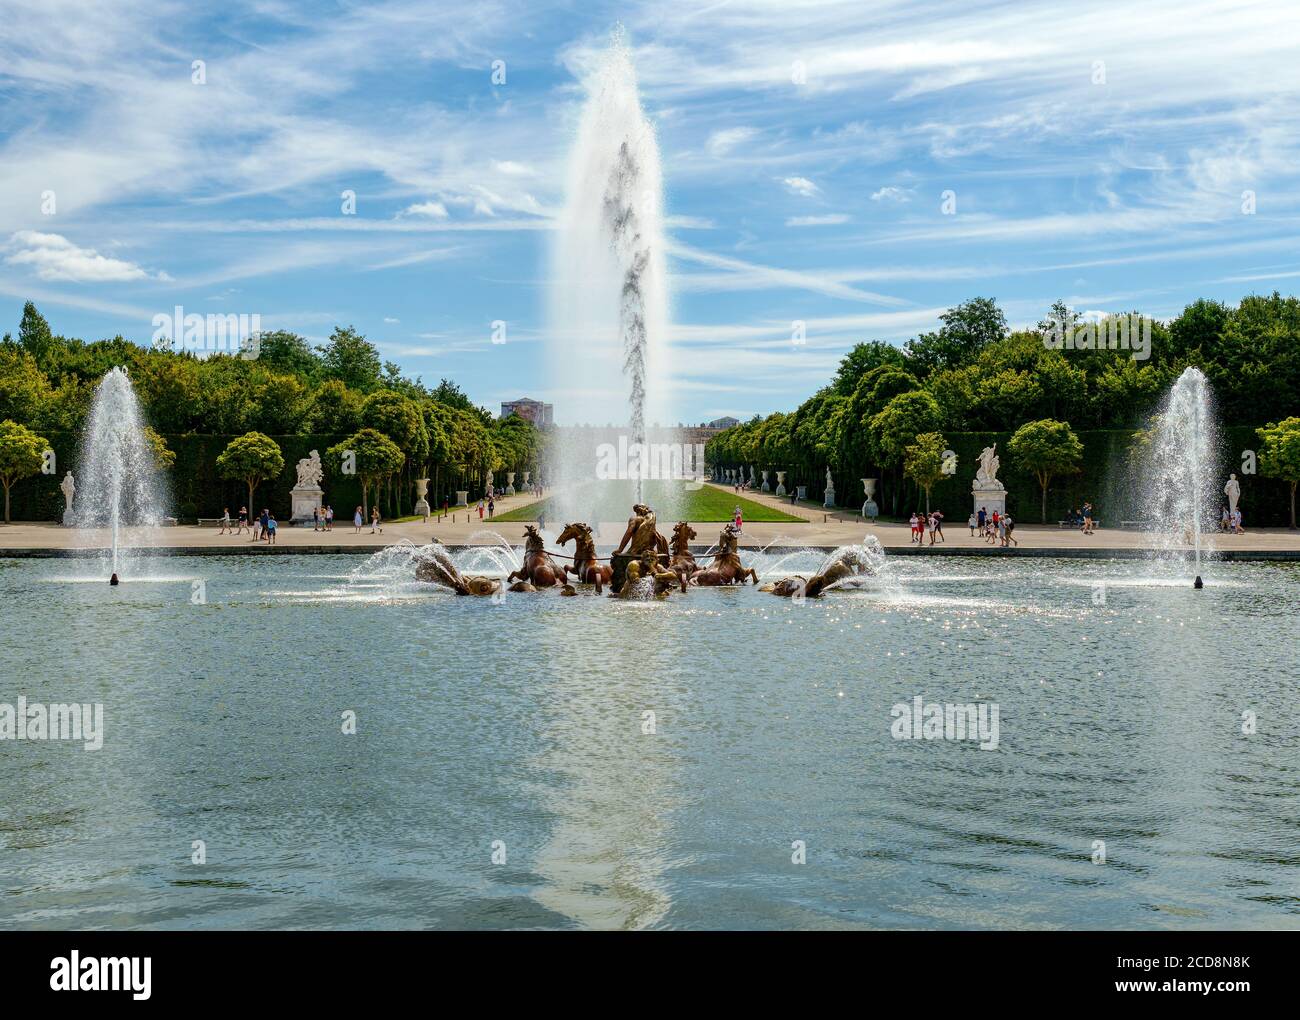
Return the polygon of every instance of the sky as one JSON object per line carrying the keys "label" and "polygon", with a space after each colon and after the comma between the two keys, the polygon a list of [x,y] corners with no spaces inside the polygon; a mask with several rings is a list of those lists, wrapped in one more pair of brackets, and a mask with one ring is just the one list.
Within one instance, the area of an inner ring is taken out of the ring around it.
{"label": "sky", "polygon": [[1300,59],[1300,3],[1276,2],[1012,3],[805,0],[602,2],[184,3],[0,0],[0,330],[16,330],[24,300],[34,301],[58,333],[90,340],[120,335],[148,344],[158,313],[260,314],[263,329],[289,329],[322,343],[336,325],[354,325],[410,376],[453,380],[483,406],[523,396],[555,400],[558,423],[588,420],[554,385],[548,365],[582,361],[547,340],[548,257],[587,77],[621,24],[662,154],[671,314],[666,340],[674,412],[686,422],[790,410],[824,384],[855,341],[904,340],[935,327],[942,310],[975,295],[996,298],[1013,326],[1034,324],[1058,297],[1082,313],[1137,310],[1165,319],[1199,296],[1235,303],[1248,293],[1292,292],[1300,273]]}

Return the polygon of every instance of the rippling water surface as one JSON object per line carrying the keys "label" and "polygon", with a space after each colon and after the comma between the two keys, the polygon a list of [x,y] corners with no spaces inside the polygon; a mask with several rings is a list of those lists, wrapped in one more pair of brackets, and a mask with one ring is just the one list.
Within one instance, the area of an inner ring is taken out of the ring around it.
{"label": "rippling water surface", "polygon": [[[397,558],[281,556],[151,560],[119,589],[88,581],[89,562],[0,560],[0,702],[103,702],[106,734],[102,751],[56,741],[0,742],[0,926],[33,928],[210,927],[1295,927],[1300,913],[1300,731],[1296,724],[1299,570],[1295,565],[1214,564],[1203,591],[1137,562],[899,558],[863,589],[796,603],[752,590],[700,590],[651,605],[547,594],[464,600],[412,582]],[[891,738],[892,705],[925,701],[998,703],[1000,746]],[[778,570],[811,570],[817,556],[797,553]],[[495,569],[504,554],[481,554],[477,569]],[[343,734],[343,713],[356,712],[356,735]],[[195,840],[205,844],[207,864],[191,863]],[[1243,734],[1243,712],[1255,713],[1257,733]]]}

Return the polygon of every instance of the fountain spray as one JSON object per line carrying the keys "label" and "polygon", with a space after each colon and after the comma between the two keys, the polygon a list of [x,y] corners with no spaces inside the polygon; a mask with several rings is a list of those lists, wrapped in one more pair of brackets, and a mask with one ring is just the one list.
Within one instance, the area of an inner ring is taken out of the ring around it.
{"label": "fountain spray", "polygon": [[116,578],[123,570],[122,529],[133,525],[155,527],[161,525],[165,507],[165,488],[155,463],[154,455],[144,431],[144,416],[125,370],[116,367],[105,375],[97,387],[82,444],[78,484],[77,523],[78,528],[108,529],[110,540],[111,577]]}

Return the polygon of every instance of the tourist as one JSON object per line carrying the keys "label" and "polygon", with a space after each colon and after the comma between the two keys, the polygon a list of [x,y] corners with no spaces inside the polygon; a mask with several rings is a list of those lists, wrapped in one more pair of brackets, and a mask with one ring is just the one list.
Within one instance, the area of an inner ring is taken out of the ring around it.
{"label": "tourist", "polygon": [[1226,532],[1232,530],[1232,520],[1233,516],[1226,505],[1222,508],[1220,524],[1220,530]]}
{"label": "tourist", "polygon": [[1083,534],[1094,534],[1093,521],[1093,508],[1091,502],[1085,501],[1082,508],[1083,520]]}
{"label": "tourist", "polygon": [[477,506],[478,516],[482,522],[484,515],[484,503],[481,498],[478,502]]}
{"label": "tourist", "polygon": [[910,516],[909,520],[910,534],[909,544],[913,544],[917,541],[918,517],[915,511]]}
{"label": "tourist", "polygon": [[223,516],[221,520],[221,525],[219,534],[225,534],[229,530],[231,530],[231,519],[228,507],[223,509]]}
{"label": "tourist", "polygon": [[248,511],[245,506],[241,506],[238,517],[238,533],[242,533],[248,525]]}
{"label": "tourist", "polygon": [[446,516],[449,512],[449,501],[448,497],[444,497],[443,508],[443,515]]}
{"label": "tourist", "polygon": [[1003,543],[1004,548],[1008,543],[1018,545],[1018,541],[1013,538],[1014,520],[1010,515],[1004,515],[1002,519],[1004,528]]}
{"label": "tourist", "polygon": [[313,531],[317,532],[321,530],[321,508],[313,506]]}
{"label": "tourist", "polygon": [[494,498],[490,496],[488,502],[487,510],[488,512],[488,519],[490,520],[494,518],[495,506],[495,502]]}
{"label": "tourist", "polygon": [[986,508],[982,507],[978,510],[977,518],[979,531],[982,533],[984,532],[987,519],[987,515]]}
{"label": "tourist", "polygon": [[1242,522],[1243,518],[1241,509],[1238,509],[1232,513],[1232,528],[1233,534],[1240,535],[1245,533]]}
{"label": "tourist", "polygon": [[973,510],[968,519],[968,524],[970,531],[970,536],[975,537],[978,520],[977,515]]}
{"label": "tourist", "polygon": [[733,523],[738,535],[742,530],[742,512],[740,506],[738,505],[734,508],[733,515]]}
{"label": "tourist", "polygon": [[354,533],[359,534],[363,526],[364,520],[362,507],[358,505],[355,510],[354,515]]}
{"label": "tourist", "polygon": [[268,508],[264,508],[261,514],[260,520],[261,528],[261,537],[269,542],[269,530],[270,512]]}
{"label": "tourist", "polygon": [[273,515],[268,514],[266,527],[268,544],[275,544],[277,528],[277,522]]}
{"label": "tourist", "polygon": [[252,536],[251,541],[259,541],[261,536],[263,522],[260,515],[256,517],[255,516],[251,531]]}
{"label": "tourist", "polygon": [[[381,516],[376,504],[371,509],[371,534],[375,534],[377,529],[380,534],[383,533]],[[483,508],[480,502],[480,511]]]}
{"label": "tourist", "polygon": [[331,505],[327,505],[325,509],[325,531],[332,531],[332,527],[334,520],[334,512]]}

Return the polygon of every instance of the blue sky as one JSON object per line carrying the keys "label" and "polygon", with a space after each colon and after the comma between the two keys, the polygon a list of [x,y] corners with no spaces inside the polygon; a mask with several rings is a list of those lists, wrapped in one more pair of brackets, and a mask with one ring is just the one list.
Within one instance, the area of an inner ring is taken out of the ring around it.
{"label": "blue sky", "polygon": [[[672,300],[671,367],[678,417],[688,421],[790,409],[825,382],[854,341],[902,340],[933,327],[941,310],[975,294],[998,298],[1013,325],[1034,323],[1057,297],[1081,311],[1139,310],[1165,318],[1199,295],[1235,302],[1246,292],[1292,291],[1300,270],[1296,177],[1300,170],[1300,5],[1289,3],[878,3],[784,0],[743,3],[231,3],[220,5],[0,0],[0,327],[15,330],[24,299],[33,299],[59,333],[93,339],[120,334],[147,343],[157,312],[260,313],[263,325],[323,339],[335,324],[354,324],[411,375],[452,378],[487,407],[520,395],[548,398],[546,306],[548,234],[564,200],[565,162],[584,95],[581,82],[622,22],[663,156]],[[491,343],[492,321],[508,322],[507,343]],[[791,344],[792,321],[806,322],[807,343]],[[356,192],[356,215],[341,214],[343,191]],[[559,399],[557,421],[583,420]],[[204,60],[206,84],[193,84],[193,61]],[[505,83],[492,83],[493,62],[504,61]],[[944,191],[955,193],[955,213],[943,213]]]}

